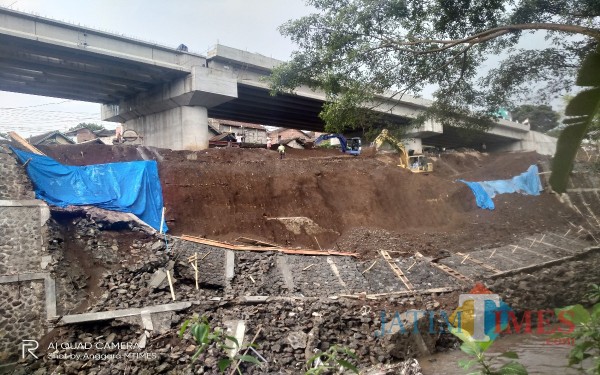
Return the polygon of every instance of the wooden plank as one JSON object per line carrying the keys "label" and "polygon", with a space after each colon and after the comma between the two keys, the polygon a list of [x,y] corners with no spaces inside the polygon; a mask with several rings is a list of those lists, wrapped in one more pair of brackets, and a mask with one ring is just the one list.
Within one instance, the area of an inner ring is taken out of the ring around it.
{"label": "wooden plank", "polygon": [[399,267],[393,260],[390,256],[388,252],[384,250],[380,250],[380,253],[389,265],[398,278],[402,281],[408,290],[412,290],[415,288],[414,287],[408,278],[407,278]]}
{"label": "wooden plank", "polygon": [[32,145],[19,135],[15,132],[8,132],[8,135],[16,142],[23,147],[28,151],[38,155],[42,155],[45,156],[45,154],[43,153],[38,149]]}
{"label": "wooden plank", "polygon": [[356,299],[364,299],[362,298],[371,299],[386,298],[392,296],[402,297],[405,296],[410,296],[428,294],[437,294],[450,293],[461,289],[453,287],[444,287],[442,288],[437,288],[421,290],[411,290],[405,291],[393,292],[374,294],[369,294],[363,293],[351,295],[339,295],[339,297],[349,298]]}
{"label": "wooden plank", "polygon": [[249,251],[268,252],[273,251],[286,254],[299,255],[316,255],[325,256],[329,255],[344,256],[350,256],[357,257],[358,253],[329,251],[323,251],[308,249],[294,249],[278,247],[247,246],[233,245],[223,242],[186,235],[182,235],[181,237],[174,237],[183,240],[202,244],[215,247],[238,251]]}
{"label": "wooden plank", "polygon": [[244,243],[258,246],[269,247],[278,247],[278,245],[271,243],[246,237],[237,237],[235,241],[242,243]]}
{"label": "wooden plank", "polygon": [[176,299],[175,295],[174,290],[172,279],[169,270],[166,270],[167,277],[170,288],[170,290],[173,301],[177,300]]}

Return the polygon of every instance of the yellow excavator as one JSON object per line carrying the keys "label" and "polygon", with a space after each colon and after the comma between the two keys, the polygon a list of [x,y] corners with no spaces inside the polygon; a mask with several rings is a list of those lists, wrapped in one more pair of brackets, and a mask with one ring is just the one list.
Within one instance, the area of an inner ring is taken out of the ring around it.
{"label": "yellow excavator", "polygon": [[377,137],[374,142],[376,150],[377,152],[386,141],[388,143],[397,150],[400,156],[400,163],[398,166],[405,168],[415,173],[432,172],[433,170],[433,165],[431,162],[427,162],[425,156],[422,154],[417,154],[409,155],[401,141],[390,135],[387,129],[384,129]]}

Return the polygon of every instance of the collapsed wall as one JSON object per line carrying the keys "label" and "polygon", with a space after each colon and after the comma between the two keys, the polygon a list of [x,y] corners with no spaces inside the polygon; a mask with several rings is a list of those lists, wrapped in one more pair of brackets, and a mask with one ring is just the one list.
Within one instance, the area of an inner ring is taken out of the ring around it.
{"label": "collapsed wall", "polygon": [[[458,287],[455,292],[393,294],[408,287],[384,260],[305,256],[269,253],[242,253],[181,241],[168,236],[169,252],[161,239],[130,240],[137,234],[128,227],[117,236],[93,220],[65,216],[59,223],[64,235],[64,251],[79,254],[80,260],[93,257],[99,261],[83,269],[84,284],[97,287],[96,294],[82,310],[73,311],[59,298],[59,314],[64,315],[53,332],[55,342],[119,342],[145,344],[132,354],[155,353],[152,358],[141,361],[134,356],[122,360],[62,359],[50,355],[92,354],[89,350],[73,351],[68,349],[40,351],[40,360],[28,359],[24,373],[43,372],[108,375],[116,372],[148,374],[159,373],[191,373],[189,366],[195,347],[191,338],[178,339],[177,332],[185,319],[195,313],[209,317],[212,327],[223,327],[233,322],[244,322],[246,343],[256,335],[260,353],[270,362],[262,368],[250,367],[246,373],[298,373],[315,350],[325,350],[338,343],[358,352],[361,367],[405,358],[422,350],[431,351],[442,342],[453,345],[450,335],[415,337],[399,334],[379,338],[374,335],[381,326],[381,310],[385,310],[386,320],[390,322],[395,311],[403,312],[412,309],[454,309],[458,301],[458,289],[469,290],[465,286],[427,261],[411,256],[414,251],[403,239],[393,237],[379,247],[398,246],[391,263],[401,268],[416,289],[435,288],[445,285]],[[241,223],[249,234],[271,235],[283,244],[283,234],[294,230],[287,216],[316,212],[316,224],[330,229],[340,216],[351,226],[367,221],[392,228],[418,218],[419,227],[456,220],[450,227],[476,224],[489,221],[487,225],[509,231],[508,218],[522,212],[521,222],[547,215],[548,207],[540,207],[555,197],[542,197],[535,201],[525,197],[512,197],[494,213],[475,211],[460,202],[465,200],[459,185],[452,185],[455,174],[447,175],[442,186],[430,176],[419,177],[396,170],[387,171],[378,161],[368,160],[362,168],[358,159],[329,158],[316,163],[317,172],[311,169],[312,161],[305,160],[267,167],[262,156],[255,161],[240,160],[243,154],[226,152],[176,154],[166,158],[173,168],[163,182],[177,206],[172,224],[183,232],[199,227],[197,235],[238,229]],[[31,221],[9,230],[21,231],[17,237],[31,242],[29,251],[17,253],[24,259],[18,270],[2,270],[1,274],[15,271],[35,275],[43,241],[37,242],[35,234],[44,227]],[[12,285],[38,283],[29,294],[21,293],[19,303],[39,303],[24,317],[12,309],[6,324],[32,319],[34,328],[44,327],[35,320],[41,313],[41,282],[11,275]],[[374,219],[365,213],[369,201],[399,202],[408,198],[415,198],[403,207],[377,205],[379,212],[391,212],[393,217]],[[193,373],[216,373],[216,355],[211,351],[193,366]],[[469,260],[457,252],[451,266],[468,275],[478,254],[474,252]],[[486,248],[484,270],[495,272],[505,264],[489,254],[501,254],[500,250]],[[195,287],[194,273],[187,258],[195,254],[202,256],[199,291]],[[64,295],[62,282],[74,273],[74,262],[57,272],[57,292]],[[8,158],[13,172],[9,179],[24,178],[23,168]],[[356,236],[356,248],[342,246],[341,250],[360,251],[361,244],[373,231]],[[309,241],[322,241],[308,233],[314,226],[301,222],[303,235]],[[393,293],[378,301],[366,298],[366,293]],[[170,271],[177,300],[173,301],[165,270]],[[461,214],[443,215],[445,210],[434,210],[438,205],[458,210]],[[287,212],[285,216],[273,221],[269,214],[276,209]],[[261,204],[253,199],[264,186],[263,197],[272,199]],[[520,279],[511,280],[510,288],[522,294]],[[100,355],[120,354],[118,349],[92,351]],[[552,223],[539,219],[541,223],[530,223],[535,231]],[[441,254],[441,240],[431,244],[436,256]],[[30,327],[24,327],[11,337],[24,337]],[[504,295],[500,279],[491,289]],[[431,242],[432,233],[423,233],[422,242]],[[223,221],[207,220],[210,215],[227,217]],[[539,249],[541,258],[551,256],[550,250]],[[372,171],[386,173],[382,178],[372,179]],[[515,251],[508,248],[503,254],[516,259]],[[34,212],[19,211],[19,220]],[[532,247],[528,244],[524,254],[531,258]],[[493,239],[479,232],[483,239],[490,245]],[[346,300],[341,294],[353,294],[355,299]],[[370,198],[366,199],[361,189],[366,186]],[[109,272],[100,265],[115,265]],[[574,275],[567,273],[562,280],[566,282]],[[563,251],[577,250],[575,245],[566,247]],[[312,195],[316,190],[320,196],[315,202]],[[473,160],[477,172],[479,160]],[[471,237],[476,230],[466,230]],[[494,173],[505,172],[494,167]]]}

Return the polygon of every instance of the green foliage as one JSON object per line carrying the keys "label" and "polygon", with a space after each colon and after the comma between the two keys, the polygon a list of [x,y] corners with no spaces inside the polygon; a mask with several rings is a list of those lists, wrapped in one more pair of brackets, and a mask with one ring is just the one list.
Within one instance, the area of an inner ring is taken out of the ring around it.
{"label": "green foliage", "polygon": [[600,284],[592,284],[590,285],[590,289],[584,296],[590,304],[594,304],[595,303],[600,302]]}
{"label": "green foliage", "polygon": [[[562,312],[575,324],[575,328],[573,332],[560,335],[563,337],[569,337],[575,339],[575,344],[569,354],[569,366],[580,365],[585,359],[591,358],[593,366],[587,369],[587,373],[600,375],[600,303],[596,303],[589,312],[581,305],[575,305],[555,310],[557,315]],[[596,301],[600,300],[600,285],[592,285],[590,290],[586,296],[589,301]]]}
{"label": "green foliage", "polygon": [[356,355],[349,349],[345,347],[335,345],[330,347],[327,351],[318,353],[307,361],[306,365],[307,371],[304,375],[317,375],[332,372],[336,372],[340,373],[344,370],[348,370],[354,373],[358,374],[359,372],[357,367],[350,362],[357,359]]}
{"label": "green foliage", "polygon": [[[480,342],[475,341],[467,331],[451,328],[450,332],[462,341],[460,348],[463,352],[469,355],[473,359],[465,360],[459,360],[458,365],[465,370],[469,370],[476,365],[478,366],[477,372],[472,372],[468,375],[476,374],[485,375],[527,375],[528,373],[524,366],[515,361],[511,361],[501,366],[497,369],[494,369],[494,361],[496,357],[488,358],[485,356],[485,352],[494,341]],[[517,353],[509,351],[502,354],[499,356],[515,360],[519,358]]]}
{"label": "green foliage", "polygon": [[[380,96],[398,98],[405,94],[419,95],[427,85],[437,87],[434,106],[418,121],[434,118],[443,124],[483,130],[490,126],[493,115],[499,107],[513,108],[524,99],[535,99],[548,102],[554,97],[563,95],[574,83],[575,73],[584,56],[594,49],[600,34],[600,2],[587,0],[499,0],[485,1],[389,0],[306,0],[307,4],[317,10],[314,14],[287,22],[280,27],[280,32],[298,46],[290,61],[276,68],[270,78],[271,92],[290,92],[302,85],[325,91],[328,102],[321,113],[329,132],[343,132],[344,128],[368,127],[371,123],[381,127],[382,118],[371,111]],[[547,31],[550,48],[521,49],[517,44],[523,34],[538,30]],[[484,64],[496,66],[482,75]],[[505,56],[504,60],[498,63],[499,56]],[[580,34],[576,39],[568,34]]]}
{"label": "green foliage", "polygon": [[104,130],[106,128],[102,125],[91,123],[80,123],[74,127],[72,127],[67,131],[71,131],[86,127],[92,131]]}
{"label": "green foliage", "polygon": [[8,134],[6,133],[0,132],[0,138],[9,139],[8,136]]}
{"label": "green foliage", "polygon": [[189,331],[197,346],[196,351],[192,357],[192,364],[196,362],[201,354],[210,347],[213,346],[220,351],[221,357],[217,363],[220,372],[223,372],[234,363],[236,371],[241,375],[241,371],[237,363],[240,362],[246,362],[260,365],[260,362],[254,357],[250,355],[240,355],[239,352],[232,358],[227,357],[225,351],[233,348],[227,345],[227,341],[232,342],[236,348],[240,347],[238,340],[235,337],[226,335],[226,332],[216,327],[212,330],[207,317],[194,315],[192,318],[185,321],[179,331],[179,337],[182,339],[186,331]]}
{"label": "green foliage", "polygon": [[519,106],[510,111],[514,121],[524,122],[527,118],[529,121],[531,130],[545,133],[546,132],[557,127],[559,124],[560,113],[554,111],[551,106],[545,105],[530,105],[528,104]]}
{"label": "green foliage", "polygon": [[587,56],[582,65],[578,75],[577,82],[578,85],[592,88],[580,92],[570,100],[565,112],[569,117],[563,121],[567,126],[561,133],[557,143],[557,148],[552,166],[552,173],[549,181],[553,190],[559,193],[565,193],[573,163],[582,141],[586,135],[596,124],[597,119],[600,114],[600,46],[598,49]]}

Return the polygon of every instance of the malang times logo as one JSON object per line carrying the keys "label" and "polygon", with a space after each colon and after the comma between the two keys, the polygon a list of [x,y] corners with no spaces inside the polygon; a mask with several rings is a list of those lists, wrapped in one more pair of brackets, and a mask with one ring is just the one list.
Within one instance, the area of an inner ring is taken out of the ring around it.
{"label": "malang times logo", "polygon": [[[390,321],[386,321],[386,311],[381,311],[381,329],[375,332],[375,335],[381,337],[387,334],[415,332],[434,334],[455,332],[460,333],[468,333],[474,341],[484,347],[488,346],[501,335],[514,334],[539,334],[572,333],[575,328],[573,311],[559,311],[557,315],[552,309],[532,310],[525,311],[520,319],[512,308],[501,300],[500,296],[491,292],[478,282],[470,292],[459,296],[458,307],[450,315],[445,311],[410,310],[402,313],[396,312]],[[428,318],[428,332],[421,332],[423,325],[413,323],[425,317]],[[550,340],[545,342],[560,344]],[[435,324],[441,319],[442,324]]]}
{"label": "malang times logo", "polygon": [[[460,294],[459,299],[459,306],[450,317],[450,323],[459,322],[459,324],[453,324],[456,328],[468,332],[476,342],[485,343],[493,341],[501,335],[514,334],[529,334],[534,333],[539,334],[572,333],[576,327],[573,322],[574,312],[570,311],[559,311],[557,315],[553,309],[529,310],[524,311],[520,321],[512,308],[501,300],[500,296],[491,292],[481,284],[477,284],[468,294]],[[460,321],[454,318],[460,314]],[[536,324],[534,328],[534,316]]]}

